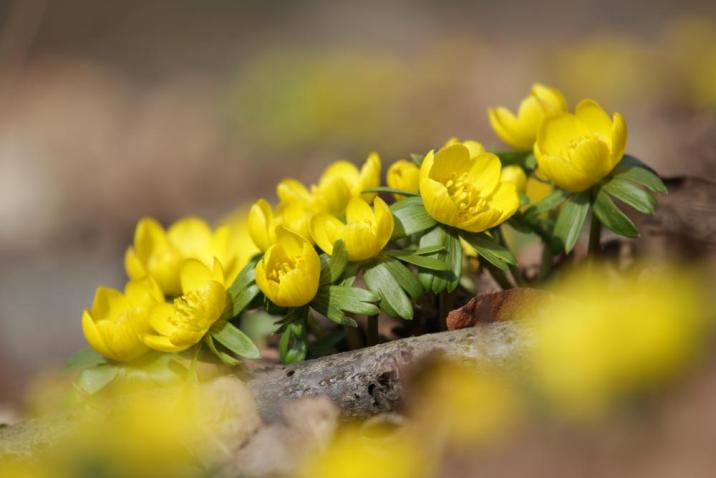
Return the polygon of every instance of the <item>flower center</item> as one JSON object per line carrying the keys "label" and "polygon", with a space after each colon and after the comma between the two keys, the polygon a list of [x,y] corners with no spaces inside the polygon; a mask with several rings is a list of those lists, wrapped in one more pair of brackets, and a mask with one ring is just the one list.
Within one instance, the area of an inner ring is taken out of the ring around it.
{"label": "flower center", "polygon": [[204,312],[205,300],[204,295],[199,291],[190,291],[174,300],[174,306],[177,313],[172,315],[168,320],[175,326],[184,330],[190,330],[199,331],[205,329],[206,315]]}
{"label": "flower center", "polygon": [[475,215],[488,209],[486,200],[480,196],[480,193],[472,185],[469,181],[466,173],[453,173],[445,185],[452,200],[456,204],[461,215]]}
{"label": "flower center", "polygon": [[273,281],[280,282],[283,276],[291,271],[296,269],[300,267],[302,263],[303,259],[300,257],[289,257],[281,260],[274,264],[273,268],[269,271],[268,278]]}

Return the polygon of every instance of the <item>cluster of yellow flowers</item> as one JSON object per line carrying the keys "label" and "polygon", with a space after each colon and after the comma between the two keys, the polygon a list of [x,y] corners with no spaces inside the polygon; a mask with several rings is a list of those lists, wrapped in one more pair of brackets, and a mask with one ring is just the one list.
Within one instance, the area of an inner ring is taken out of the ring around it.
{"label": "cluster of yellow flowers", "polygon": [[[129,281],[123,291],[99,287],[93,304],[81,318],[86,339],[97,352],[113,361],[132,362],[151,350],[176,354],[202,343],[224,363],[235,364],[238,357],[256,357],[259,351],[233,322],[246,309],[262,305],[272,314],[283,316],[279,324],[281,358],[285,361],[301,360],[307,355],[308,326],[314,311],[341,325],[357,326],[354,316],[375,316],[380,312],[405,319],[413,318],[413,306],[427,293],[450,293],[460,285],[464,256],[479,256],[501,286],[510,287],[507,270],[516,284],[524,283],[515,258],[506,246],[499,227],[504,223],[539,235],[552,253],[570,253],[591,205],[596,218],[612,230],[631,237],[636,232],[634,226],[609,198],[614,197],[642,212],[653,212],[656,200],[640,187],[665,192],[659,178],[634,158],[624,156],[627,124],[617,112],[612,118],[593,100],[582,100],[571,114],[563,95],[555,89],[536,83],[515,114],[503,107],[489,109],[489,119],[498,136],[517,150],[509,152],[489,152],[478,141],[452,139],[436,150],[391,163],[383,187],[381,158],[372,152],[360,168],[348,161],[337,161],[325,169],[317,183],[307,186],[294,179],[285,179],[276,186],[277,204],[259,198],[248,210],[214,228],[199,218],[185,218],[165,229],[152,218],[139,221],[132,246],[126,251],[125,264]],[[375,342],[375,331],[366,331],[366,337]],[[359,276],[366,287],[354,285]]]}

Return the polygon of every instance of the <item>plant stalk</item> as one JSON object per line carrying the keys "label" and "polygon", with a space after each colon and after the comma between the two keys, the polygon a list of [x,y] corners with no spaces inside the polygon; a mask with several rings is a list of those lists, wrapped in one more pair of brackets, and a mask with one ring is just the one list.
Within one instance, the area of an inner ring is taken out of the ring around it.
{"label": "plant stalk", "polygon": [[363,342],[362,335],[359,328],[348,325],[344,325],[344,329],[346,334],[346,339],[350,350],[355,350],[363,347]]}
{"label": "plant stalk", "polygon": [[601,238],[602,224],[592,211],[588,248],[588,256],[591,261],[596,260],[600,255],[600,248]]}

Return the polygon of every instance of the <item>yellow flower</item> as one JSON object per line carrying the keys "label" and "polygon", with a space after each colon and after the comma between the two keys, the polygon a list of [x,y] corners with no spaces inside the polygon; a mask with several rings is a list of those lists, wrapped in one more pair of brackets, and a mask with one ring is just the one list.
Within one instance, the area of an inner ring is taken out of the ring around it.
{"label": "yellow flower", "polygon": [[330,165],[323,173],[317,185],[311,185],[310,190],[300,182],[293,179],[286,179],[280,182],[277,187],[277,195],[282,203],[291,203],[296,202],[302,205],[304,209],[313,212],[322,212],[339,216],[343,215],[346,205],[351,198],[360,196],[367,200],[374,198],[376,193],[361,193],[365,189],[380,186],[381,166],[380,157],[375,153],[371,153],[360,170],[352,163],[345,161],[338,161]]}
{"label": "yellow flower", "polygon": [[518,149],[525,150],[531,150],[535,141],[541,123],[549,115],[567,110],[567,104],[562,93],[558,90],[535,82],[532,88],[530,95],[521,102],[516,116],[505,107],[489,108],[488,113],[490,122],[497,135],[506,143]]}
{"label": "yellow flower", "polygon": [[214,232],[205,221],[195,217],[188,217],[175,222],[166,231],[155,219],[147,218],[140,220],[135,231],[134,243],[125,253],[125,268],[130,279],[139,279],[150,275],[155,279],[166,294],[175,296],[181,293],[180,274],[180,267],[183,260],[191,258],[199,260],[209,267],[216,256],[227,262],[233,273],[235,254],[228,254],[227,247],[229,231],[221,228]]}
{"label": "yellow flower", "polygon": [[140,335],[148,331],[148,322],[147,317],[150,309],[155,305],[164,302],[164,296],[160,288],[154,279],[148,278],[128,282],[123,293],[115,289],[100,287],[96,291],[92,307],[84,311],[82,318],[82,329],[88,343],[98,352],[105,357],[122,362],[135,360],[148,350],[140,339]]}
{"label": "yellow flower", "polygon": [[300,307],[310,302],[315,296],[318,289],[321,265],[319,257],[311,243],[299,235],[284,228],[278,228],[277,233],[277,242],[268,249],[256,267],[256,283],[264,294],[274,303],[283,307]]}
{"label": "yellow flower", "polygon": [[554,191],[554,187],[550,184],[542,181],[532,176],[527,179],[525,189],[525,193],[529,199],[531,205],[541,200],[546,197]]}
{"label": "yellow flower", "polygon": [[519,207],[519,198],[513,182],[500,182],[501,166],[500,161],[494,154],[483,152],[472,158],[467,147],[458,143],[443,148],[435,155],[432,150],[426,156],[420,169],[420,192],[427,212],[438,222],[472,232],[481,232],[500,224],[510,217]]}
{"label": "yellow flower", "polygon": [[514,183],[516,188],[517,192],[521,193],[525,192],[526,187],[527,179],[526,175],[524,171],[520,166],[513,165],[509,165],[502,168],[501,175],[501,182],[510,182]]}
{"label": "yellow flower", "polygon": [[390,207],[379,197],[375,197],[372,210],[368,203],[360,197],[355,197],[349,202],[346,209],[346,223],[328,214],[320,213],[314,216],[311,222],[311,235],[318,246],[328,254],[332,254],[334,243],[340,239],[344,242],[350,261],[362,261],[376,256],[383,249],[390,239],[393,232],[394,222]]}
{"label": "yellow flower", "polygon": [[173,303],[164,303],[156,305],[150,313],[149,321],[152,331],[143,335],[142,339],[146,345],[155,350],[166,352],[176,352],[184,350],[199,342],[213,324],[218,320],[223,318],[230,309],[231,301],[226,289],[226,278],[221,264],[216,258],[211,270],[197,259],[187,259],[182,264],[180,272],[182,295],[174,299]]}
{"label": "yellow flower", "polygon": [[433,467],[407,435],[383,438],[377,437],[371,438],[361,433],[358,427],[351,427],[339,432],[327,449],[315,452],[309,456],[299,468],[297,476],[301,478],[426,478],[434,475],[429,469]]}
{"label": "yellow flower", "polygon": [[619,113],[615,113],[612,118],[593,100],[585,99],[577,105],[576,114],[562,113],[549,117],[542,123],[534,147],[534,153],[538,163],[539,172],[567,191],[576,192],[583,191],[595,184],[612,171],[624,154],[627,138],[627,127],[623,118]]}
{"label": "yellow flower", "polygon": [[485,150],[482,144],[478,142],[473,140],[469,140],[461,141],[456,137],[452,137],[442,146],[445,147],[450,146],[456,144],[461,144],[467,148],[470,154],[470,157],[473,158],[485,152]]}
{"label": "yellow flower", "polygon": [[215,232],[215,239],[217,246],[216,256],[225,267],[226,280],[228,284],[232,283],[238,274],[245,266],[253,256],[260,252],[251,238],[249,231],[248,211],[245,209],[239,209],[225,218],[220,226]]}
{"label": "yellow flower", "polygon": [[313,214],[306,209],[305,205],[295,199],[286,201],[280,203],[275,213],[270,203],[263,199],[259,199],[250,209],[248,223],[249,233],[254,243],[260,250],[265,252],[270,246],[276,243],[276,231],[278,227],[282,226],[300,235],[305,239],[310,240],[310,221]]}
{"label": "yellow flower", "polygon": [[[419,189],[419,167],[412,161],[401,159],[392,164],[388,170],[386,175],[387,183],[390,188],[399,189],[404,191],[417,193]],[[404,195],[394,195],[396,200],[404,199]]]}

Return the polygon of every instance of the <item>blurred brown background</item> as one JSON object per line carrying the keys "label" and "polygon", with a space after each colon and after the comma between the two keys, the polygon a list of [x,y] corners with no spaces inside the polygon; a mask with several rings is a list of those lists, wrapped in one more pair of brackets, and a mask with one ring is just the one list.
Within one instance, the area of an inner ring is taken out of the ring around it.
{"label": "blurred brown background", "polygon": [[86,0],[6,0],[0,3],[0,400],[17,399],[30,378],[45,368],[58,365],[84,345],[79,320],[97,285],[122,286],[122,257],[138,217],[152,214],[165,223],[185,214],[199,214],[211,220],[260,196],[272,197],[274,183],[286,175],[310,181],[330,160],[345,158],[361,162],[370,150],[379,151],[385,163],[440,144],[453,135],[478,139],[488,147],[499,146],[487,123],[486,107],[501,104],[514,108],[535,80],[563,89],[572,104],[587,95],[624,114],[630,126],[629,150],[666,174],[692,174],[716,180],[716,5],[708,1],[623,1],[475,2],[426,0],[343,2],[148,0],[97,2]]}

